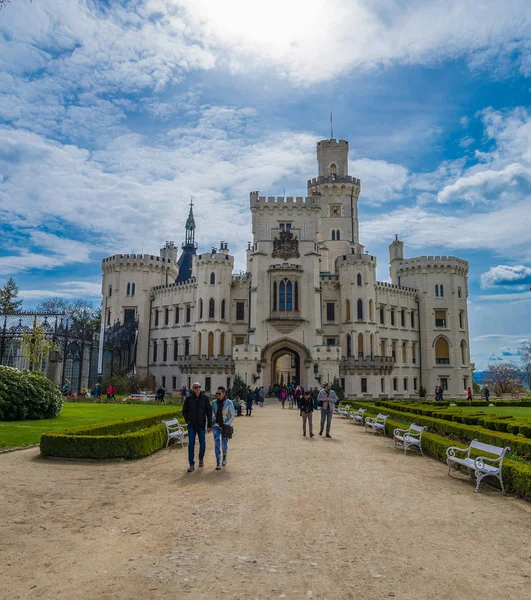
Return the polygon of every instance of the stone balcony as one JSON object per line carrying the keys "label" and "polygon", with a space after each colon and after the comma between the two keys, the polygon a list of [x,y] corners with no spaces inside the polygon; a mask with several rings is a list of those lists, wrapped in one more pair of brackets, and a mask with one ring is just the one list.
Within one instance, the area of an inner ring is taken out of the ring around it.
{"label": "stone balcony", "polygon": [[394,368],[395,360],[391,357],[374,356],[358,357],[351,356],[346,358],[341,358],[340,369],[340,374],[353,374],[363,372],[369,372],[372,374],[390,374]]}
{"label": "stone balcony", "polygon": [[190,374],[199,373],[226,373],[235,374],[235,364],[233,358],[230,356],[217,356],[219,357],[202,355],[181,355],[174,361],[182,373]]}

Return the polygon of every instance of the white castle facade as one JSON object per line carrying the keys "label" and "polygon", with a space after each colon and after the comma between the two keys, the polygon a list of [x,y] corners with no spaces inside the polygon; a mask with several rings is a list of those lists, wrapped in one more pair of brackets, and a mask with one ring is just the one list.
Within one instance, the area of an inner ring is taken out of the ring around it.
{"label": "white castle facade", "polygon": [[246,273],[233,275],[234,261],[225,242],[210,252],[196,254],[195,225],[191,206],[181,256],[173,242],[166,242],[159,255],[114,255],[102,261],[105,324],[137,320],[136,373],[152,375],[168,392],[198,380],[206,390],[214,390],[219,384],[230,387],[236,373],[252,386],[269,385],[292,378],[308,389],[338,378],[349,397],[406,397],[417,395],[422,385],[431,396],[438,385],[450,396],[464,396],[472,383],[469,350],[468,311],[468,262],[452,256],[404,258],[404,243],[396,238],[390,245],[390,283],[376,281],[376,257],[366,253],[359,239],[358,204],[361,181],[348,174],[348,141],[331,139],[317,143],[318,177],[308,181],[308,197],[266,197],[250,192],[253,241],[248,247]]}

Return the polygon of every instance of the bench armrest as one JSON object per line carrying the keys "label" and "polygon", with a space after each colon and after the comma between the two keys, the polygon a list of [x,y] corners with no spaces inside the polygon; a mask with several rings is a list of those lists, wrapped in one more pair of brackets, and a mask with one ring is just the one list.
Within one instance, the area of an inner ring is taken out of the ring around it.
{"label": "bench armrest", "polygon": [[409,432],[409,429],[402,429],[396,428],[393,433],[393,435],[397,436],[395,435],[405,434]]}
{"label": "bench armrest", "polygon": [[503,456],[499,456],[498,458],[494,458],[479,456],[474,459],[474,461],[475,467],[479,470],[483,469],[486,461],[488,463],[486,464],[494,463],[498,463],[497,465],[491,464],[491,466],[501,466],[501,462],[503,458]]}
{"label": "bench armrest", "polygon": [[466,448],[462,448],[454,446],[452,446],[447,448],[446,452],[447,458],[455,456],[455,452],[460,452],[464,453],[469,451],[470,450],[470,446]]}
{"label": "bench armrest", "polygon": [[375,422],[376,418],[377,417],[365,417],[365,423],[371,424]]}

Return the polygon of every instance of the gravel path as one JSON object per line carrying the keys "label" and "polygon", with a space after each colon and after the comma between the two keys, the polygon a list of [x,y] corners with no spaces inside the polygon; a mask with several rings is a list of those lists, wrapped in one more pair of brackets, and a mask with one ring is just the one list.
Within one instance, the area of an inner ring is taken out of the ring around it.
{"label": "gravel path", "polygon": [[276,598],[355,599],[520,600],[531,596],[531,505],[487,488],[477,495],[466,477],[447,478],[444,464],[414,454],[406,456],[343,419],[333,418],[331,439],[301,437],[299,412],[281,408],[272,400],[253,411],[253,416],[237,418],[227,468],[216,473],[211,436],[208,440],[206,467],[186,474],[186,449],[174,447],[137,462],[106,462],[42,460],[36,448],[0,456],[1,491],[0,496],[0,597],[8,599],[153,599],[166,598],[266,600]]}

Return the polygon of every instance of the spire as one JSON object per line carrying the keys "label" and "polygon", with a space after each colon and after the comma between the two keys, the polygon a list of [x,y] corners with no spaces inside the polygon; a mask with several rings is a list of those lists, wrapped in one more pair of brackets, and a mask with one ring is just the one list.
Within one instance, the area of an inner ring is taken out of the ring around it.
{"label": "spire", "polygon": [[190,201],[190,208],[188,217],[186,223],[185,228],[186,232],[185,237],[185,245],[194,245],[195,241],[195,227],[196,229],[195,221],[193,213],[193,195]]}

